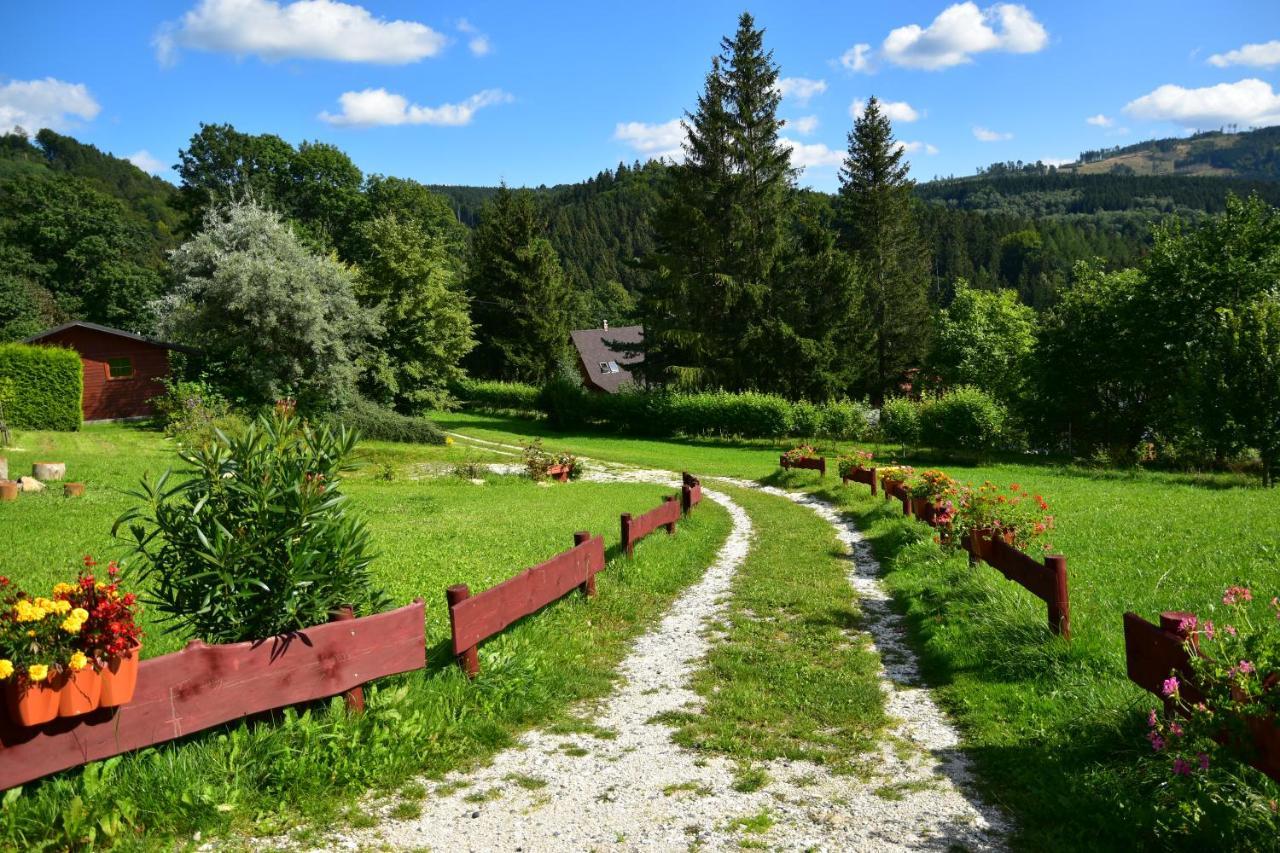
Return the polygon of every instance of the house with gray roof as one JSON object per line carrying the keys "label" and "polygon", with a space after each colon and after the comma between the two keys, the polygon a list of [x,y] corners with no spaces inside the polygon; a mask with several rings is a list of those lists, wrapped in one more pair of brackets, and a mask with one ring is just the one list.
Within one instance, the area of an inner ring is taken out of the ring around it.
{"label": "house with gray roof", "polygon": [[643,336],[643,326],[629,326],[610,328],[606,321],[601,329],[577,330],[571,331],[571,339],[578,357],[578,365],[586,387],[592,390],[607,393],[617,393],[625,383],[640,381],[632,373],[632,368],[643,362],[643,354],[640,349]]}

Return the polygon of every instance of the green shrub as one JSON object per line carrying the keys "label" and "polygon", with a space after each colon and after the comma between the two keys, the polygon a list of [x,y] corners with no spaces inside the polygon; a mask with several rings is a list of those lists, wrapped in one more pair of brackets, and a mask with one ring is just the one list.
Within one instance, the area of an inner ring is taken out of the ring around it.
{"label": "green shrub", "polygon": [[999,443],[1004,433],[1008,416],[1005,407],[984,391],[972,386],[961,386],[946,392],[943,396],[920,407],[920,432],[925,443],[938,448],[958,448],[972,450],[990,450]]}
{"label": "green shrub", "polygon": [[79,429],[82,420],[83,371],[80,357],[74,350],[57,347],[16,344],[0,344],[0,391],[5,398],[0,400],[5,420],[10,427],[40,430],[73,431]]}
{"label": "green shrub", "polygon": [[349,512],[340,481],[359,436],[352,430],[310,426],[294,414],[292,407],[278,406],[274,412],[262,415],[239,436],[218,435],[205,446],[181,450],[179,456],[189,467],[176,485],[169,471],[152,483],[146,477],[133,495],[141,503],[118,519],[112,533],[127,528],[155,607],[170,630],[187,631],[206,641],[220,643],[266,638],[324,622],[342,605],[351,604],[363,615],[384,609],[390,601],[373,586],[368,567],[373,558],[366,524]]}
{"label": "green shrub", "polygon": [[842,400],[828,402],[819,406],[819,428],[816,434],[831,439],[854,441],[863,440],[868,437],[872,415],[870,407],[865,403]]}
{"label": "green shrub", "polygon": [[441,445],[446,444],[446,436],[434,422],[424,417],[407,416],[379,406],[366,400],[360,399],[328,418],[335,427],[357,432],[365,439],[410,443]]}
{"label": "green shrub", "polygon": [[882,435],[886,441],[898,444],[905,448],[915,446],[919,442],[921,435],[921,419],[920,404],[904,397],[892,397],[886,399],[881,407],[879,424]]}
{"label": "green shrub", "polygon": [[790,435],[802,437],[813,437],[820,434],[822,425],[822,412],[817,405],[803,400],[792,404]]}
{"label": "green shrub", "polygon": [[545,413],[551,426],[557,429],[572,429],[582,425],[588,421],[588,410],[591,406],[590,395],[581,386],[561,377],[554,377],[543,386],[537,397],[537,408]]}
{"label": "green shrub", "polygon": [[201,446],[211,441],[219,430],[228,433],[240,433],[247,424],[244,418],[233,412],[230,402],[205,379],[184,381],[170,379],[164,381],[167,392],[150,400],[160,427],[181,446]]}
{"label": "green shrub", "polygon": [[515,411],[527,413],[538,411],[538,400],[540,389],[536,386],[523,383],[469,379],[465,379],[452,385],[451,391],[465,408],[484,409],[498,411]]}

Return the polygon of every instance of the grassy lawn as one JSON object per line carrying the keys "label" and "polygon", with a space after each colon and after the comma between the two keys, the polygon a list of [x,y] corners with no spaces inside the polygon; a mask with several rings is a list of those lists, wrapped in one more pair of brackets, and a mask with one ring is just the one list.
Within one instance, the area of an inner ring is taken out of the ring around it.
{"label": "grassy lawn", "polygon": [[723,640],[712,647],[706,664],[695,677],[694,686],[707,702],[699,714],[673,714],[670,721],[679,726],[676,741],[686,746],[729,754],[748,766],[753,762],[782,758],[815,762],[839,772],[850,771],[886,723],[883,697],[877,677],[879,662],[866,635],[857,635],[858,611],[847,577],[849,559],[828,523],[809,510],[788,500],[739,488],[723,487],[753,518],[753,548],[734,579]]}
{"label": "grassy lawn", "polygon": [[[1121,614],[1130,609],[1152,620],[1162,610],[1193,610],[1212,617],[1226,585],[1244,582],[1268,597],[1280,591],[1280,490],[1264,490],[1237,476],[1094,471],[1041,462],[978,465],[929,456],[907,462],[938,465],[964,481],[1016,482],[1047,497],[1056,518],[1053,549],[1068,556],[1074,641],[1068,644],[1048,634],[1044,604],[985,565],[971,570],[961,556],[944,557],[925,526],[902,520],[898,505],[871,498],[865,485],[843,488],[832,474],[823,482],[812,472],[779,472],[775,445],[636,440],[591,434],[552,435],[539,422],[459,415],[447,427],[486,439],[519,442],[521,435],[543,434],[549,445],[603,458],[715,474],[754,477],[775,485],[810,490],[848,510],[873,541],[898,607],[907,613],[924,672],[964,731],[986,794],[1012,812],[1019,830],[1018,847],[1056,850],[1111,849],[1150,845],[1152,820],[1131,767],[1142,749],[1143,716],[1156,701],[1125,678]],[[1280,788],[1253,771],[1243,771],[1265,798],[1280,799]]]}
{"label": "grassy lawn", "polygon": [[[368,520],[382,552],[373,569],[398,604],[421,595],[427,602],[428,669],[383,681],[369,691],[369,711],[362,717],[347,716],[338,700],[303,712],[285,711],[265,724],[229,726],[168,745],[70,771],[7,796],[0,814],[0,848],[72,847],[88,841],[146,848],[199,831],[206,834],[271,833],[337,822],[362,822],[356,798],[368,789],[391,793],[417,774],[439,775],[508,746],[521,729],[556,720],[574,701],[606,695],[631,638],[657,620],[677,594],[703,573],[730,529],[728,514],[707,502],[671,537],[658,535],[642,542],[631,562],[618,559],[618,514],[650,508],[667,489],[649,485],[576,483],[543,487],[520,478],[488,476],[483,487],[452,476],[421,478],[423,464],[450,463],[478,454],[465,448],[373,445],[366,450],[375,462],[347,484],[354,505]],[[156,433],[109,426],[74,434],[21,433],[17,443],[26,450],[7,454],[16,471],[38,456],[66,460],[71,478],[86,481],[90,495],[80,502],[41,494],[0,506],[0,523],[18,539],[0,569],[34,589],[74,570],[82,553],[109,554],[109,523],[130,501],[120,494],[146,470],[157,472],[169,464],[171,451]],[[447,651],[448,624],[443,589],[461,581],[478,591],[570,546],[573,530],[604,534],[611,562],[598,580],[599,598],[589,602],[571,595],[480,647],[482,676],[471,684],[456,670]],[[148,653],[174,648],[182,639],[150,628]]]}

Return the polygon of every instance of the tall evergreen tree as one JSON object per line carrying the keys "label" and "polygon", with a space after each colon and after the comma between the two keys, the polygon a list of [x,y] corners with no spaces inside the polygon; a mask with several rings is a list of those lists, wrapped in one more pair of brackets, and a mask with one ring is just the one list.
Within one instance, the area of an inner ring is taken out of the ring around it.
{"label": "tall evergreen tree", "polygon": [[840,187],[837,200],[841,245],[859,258],[865,274],[864,306],[869,322],[864,348],[866,360],[865,389],[878,402],[906,369],[919,365],[927,351],[930,322],[928,298],[928,263],[913,209],[912,192],[915,183],[909,177],[902,146],[895,141],[889,119],[881,111],[877,99],[872,97],[848,136],[848,152],[840,173]]}
{"label": "tall evergreen tree", "polygon": [[472,312],[478,344],[468,360],[472,372],[482,376],[538,382],[552,377],[568,348],[569,332],[574,315],[575,297],[565,280],[558,255],[545,235],[547,227],[540,208],[532,193],[526,190],[513,192],[503,186],[481,211],[480,221],[473,235],[468,267],[467,289],[473,300]]}
{"label": "tall evergreen tree", "polygon": [[714,57],[695,111],[686,117],[685,162],[675,170],[669,192],[655,218],[657,251],[651,259],[654,274],[640,298],[639,310],[646,329],[646,371],[650,379],[739,389],[758,385],[758,368],[768,356],[758,345],[767,338],[769,294],[784,251],[795,172],[790,163],[790,149],[779,141],[777,68],[750,14],[741,15],[735,37],[723,39],[720,56]]}

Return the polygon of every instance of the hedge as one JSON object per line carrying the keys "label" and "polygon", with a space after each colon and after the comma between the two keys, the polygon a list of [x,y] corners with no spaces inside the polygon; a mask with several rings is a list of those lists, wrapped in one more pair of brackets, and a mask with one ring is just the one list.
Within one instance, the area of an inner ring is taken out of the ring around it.
{"label": "hedge", "polygon": [[748,438],[815,437],[850,440],[867,438],[873,412],[865,405],[844,400],[824,403],[792,402],[778,396],[753,392],[669,392],[633,391],[610,395],[591,393],[568,381],[558,380],[548,383],[538,395],[537,405],[555,428],[568,429],[591,425],[611,427],[619,431],[655,436],[732,436]]}
{"label": "hedge", "polygon": [[80,356],[73,350],[66,348],[12,344],[0,344],[0,393],[3,397],[5,419],[9,426],[24,429],[70,431],[78,430],[82,422],[83,372]]}
{"label": "hedge", "polygon": [[454,384],[450,389],[454,396],[467,408],[533,413],[538,411],[537,402],[540,390],[537,386],[520,383],[470,379],[466,379]]}

